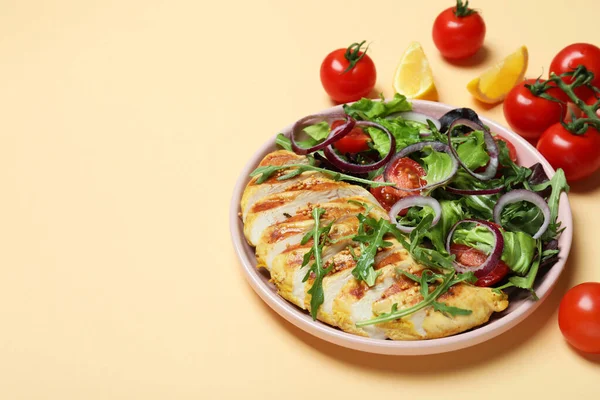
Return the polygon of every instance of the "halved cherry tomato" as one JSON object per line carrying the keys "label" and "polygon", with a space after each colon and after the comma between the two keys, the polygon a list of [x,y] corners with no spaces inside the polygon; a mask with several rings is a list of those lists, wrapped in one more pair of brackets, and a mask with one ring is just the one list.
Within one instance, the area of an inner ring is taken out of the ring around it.
{"label": "halved cherry tomato", "polygon": [[[450,248],[451,254],[455,255],[457,262],[468,267],[476,267],[482,264],[486,260],[488,256],[478,249],[461,244],[453,243]],[[479,277],[476,271],[475,274],[478,279],[475,284],[477,286],[484,287],[488,287],[502,280],[509,273],[509,268],[503,261],[499,261],[496,267],[486,275]]]}
{"label": "halved cherry tomato", "polygon": [[[335,148],[342,154],[350,153],[353,154],[368,150],[369,148],[368,144],[371,140],[370,136],[365,133],[362,128],[358,127],[354,127],[347,135],[337,141],[333,143],[333,147]],[[334,121],[331,125],[332,130],[344,123],[343,121]]]}
{"label": "halved cherry tomato", "polygon": [[558,321],[560,330],[567,341],[574,347],[582,351],[592,353],[600,353],[600,283],[596,282],[586,282],[578,285],[570,289],[561,300],[558,312]]}
{"label": "halved cherry tomato", "polygon": [[[426,181],[420,179],[426,175],[426,173],[422,166],[412,159],[406,157],[398,160],[395,164],[390,177],[397,187],[413,189],[426,185]],[[402,198],[418,194],[418,192],[410,192],[401,190],[394,187],[384,186],[385,187],[371,188],[370,190],[373,195],[385,210],[389,211],[394,204]],[[383,176],[378,176],[374,181],[384,181]],[[400,215],[406,215],[401,212]]]}

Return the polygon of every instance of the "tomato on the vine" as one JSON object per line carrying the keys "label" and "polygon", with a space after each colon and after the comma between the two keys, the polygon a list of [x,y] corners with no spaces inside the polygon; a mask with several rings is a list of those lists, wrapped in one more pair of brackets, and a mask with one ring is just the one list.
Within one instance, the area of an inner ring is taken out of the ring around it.
{"label": "tomato on the vine", "polygon": [[[528,79],[516,85],[509,93],[504,101],[503,108],[505,117],[510,127],[517,133],[523,137],[530,140],[534,140],[540,137],[544,131],[552,125],[560,121],[565,117],[567,108],[565,104],[558,103],[536,95],[525,85],[534,87],[539,84],[543,84],[543,80]],[[545,92],[555,98],[566,102],[567,98],[563,91],[557,88],[553,88]]]}
{"label": "tomato on the vine", "polygon": [[556,123],[548,128],[542,135],[537,144],[537,148],[540,152],[550,163],[555,168],[562,168],[568,181],[576,181],[587,177],[600,168],[600,133],[595,129],[590,126],[584,134],[577,135],[570,132],[560,123]]}
{"label": "tomato on the vine", "polygon": [[558,317],[559,328],[567,341],[574,347],[584,352],[595,353],[600,353],[600,283],[594,282],[586,282],[578,285],[570,289],[563,298],[559,306]]}
{"label": "tomato on the vine", "polygon": [[372,60],[366,53],[367,49],[362,52],[361,48],[366,41],[359,43],[354,43],[346,49],[337,49],[327,55],[321,65],[320,72],[320,79],[325,90],[334,101],[341,103],[345,103],[355,101],[368,95],[374,87],[376,82],[376,71],[375,66]]}
{"label": "tomato on the vine", "polygon": [[[355,154],[370,149],[368,144],[371,140],[370,136],[365,133],[362,128],[358,127],[354,127],[347,135],[333,143],[333,147],[337,149],[340,153],[344,154],[348,153]],[[331,125],[331,130],[335,129],[338,126],[342,125],[345,122],[339,121],[334,121]]]}
{"label": "tomato on the vine", "polygon": [[[559,75],[563,73],[573,71],[578,65],[583,65],[590,71],[594,73],[594,78],[591,83],[595,87],[600,88],[600,48],[594,45],[587,43],[576,43],[568,46],[561,50],[553,59],[550,66],[550,73],[554,72],[555,74]],[[574,91],[578,97],[584,98],[591,94],[590,89],[586,87],[577,87]],[[563,81],[566,83],[571,83],[573,78],[564,76]]]}
{"label": "tomato on the vine", "polygon": [[[424,168],[417,162],[407,157],[400,159],[396,162],[392,171],[390,179],[395,183],[397,187],[403,188],[414,189],[424,186],[427,183],[422,179],[426,174]],[[418,194],[418,192],[413,192],[405,191],[389,186],[376,187],[372,187],[370,191],[383,208],[389,211],[394,204],[399,200],[405,197]],[[374,181],[384,181],[383,176],[378,176]],[[406,214],[401,212],[401,215]]]}
{"label": "tomato on the vine", "polygon": [[[461,264],[468,267],[477,267],[484,263],[488,257],[485,253],[475,248],[461,244],[453,243],[450,247],[450,253],[456,256],[456,261]],[[477,281],[475,282],[475,286],[488,287],[502,280],[509,273],[509,268],[501,259],[496,266],[487,274],[482,276],[478,276],[476,271]]]}
{"label": "tomato on the vine", "polygon": [[462,0],[457,0],[457,6],[449,8],[440,13],[436,19],[433,26],[433,40],[436,46],[443,56],[449,59],[461,59],[469,57],[473,55],[482,47],[485,36],[486,30],[485,22],[479,13],[472,9],[468,8],[468,0],[463,4]]}

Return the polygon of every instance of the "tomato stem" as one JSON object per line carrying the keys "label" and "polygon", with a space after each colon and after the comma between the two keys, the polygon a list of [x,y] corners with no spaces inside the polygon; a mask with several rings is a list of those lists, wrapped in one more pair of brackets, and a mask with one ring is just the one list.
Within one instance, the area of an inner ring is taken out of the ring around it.
{"label": "tomato stem", "polygon": [[[584,134],[590,126],[600,131],[600,117],[595,113],[600,107],[600,99],[593,104],[589,105],[587,104],[575,94],[574,89],[585,86],[592,90],[597,98],[600,90],[591,84],[594,78],[594,73],[590,71],[583,65],[580,65],[571,71],[558,75],[551,73],[549,79],[545,82],[540,82],[539,79],[532,85],[525,85],[534,95],[552,101],[564,103],[545,92],[552,88],[557,87],[564,92],[577,107],[584,112],[587,118],[576,118],[573,114],[571,123],[563,121],[560,123],[571,133],[578,135]],[[572,77],[571,83],[567,84],[563,79],[565,77]]]}
{"label": "tomato stem", "polygon": [[476,13],[476,11],[468,7],[468,0],[463,3],[462,0],[457,0],[457,4],[454,13],[455,16],[460,18],[468,16],[474,13]]}
{"label": "tomato stem", "polygon": [[356,66],[356,64],[365,56],[369,46],[368,44],[365,50],[361,52],[361,48],[366,41],[364,40],[359,43],[354,43],[349,46],[346,50],[344,56],[349,63],[350,63],[348,67],[342,72],[342,74],[346,73]]}

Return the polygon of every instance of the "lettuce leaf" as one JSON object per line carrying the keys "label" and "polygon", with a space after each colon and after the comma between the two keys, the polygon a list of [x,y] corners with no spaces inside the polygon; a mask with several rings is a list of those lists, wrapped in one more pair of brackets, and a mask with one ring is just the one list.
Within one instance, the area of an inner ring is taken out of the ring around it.
{"label": "lettuce leaf", "polygon": [[379,100],[373,100],[364,98],[352,104],[347,104],[343,105],[345,113],[356,119],[365,120],[371,120],[378,117],[382,118],[394,113],[408,111],[412,110],[412,105],[407,100],[405,96],[396,93],[393,99],[385,103],[383,99]]}
{"label": "lettuce leaf", "polygon": [[474,170],[480,167],[486,166],[490,159],[485,146],[484,135],[482,131],[472,131],[469,135],[460,137],[461,142],[456,149],[460,159],[470,170]]}
{"label": "lettuce leaf", "polygon": [[429,154],[422,158],[425,168],[427,172],[424,178],[428,184],[434,184],[448,178],[452,171],[452,158],[444,152],[433,151],[430,147],[425,147],[423,152],[429,152]]}

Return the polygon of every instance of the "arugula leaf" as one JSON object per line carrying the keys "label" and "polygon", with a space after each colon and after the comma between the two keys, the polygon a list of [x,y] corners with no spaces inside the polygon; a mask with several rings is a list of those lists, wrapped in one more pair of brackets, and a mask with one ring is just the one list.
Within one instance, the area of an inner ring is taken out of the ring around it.
{"label": "arugula leaf", "polygon": [[356,119],[369,120],[378,117],[385,117],[394,113],[413,110],[410,102],[408,102],[405,96],[396,93],[393,99],[387,102],[383,102],[383,98],[379,101],[364,98],[352,104],[347,104],[343,105],[345,113]]}
{"label": "arugula leaf", "polygon": [[373,286],[379,273],[374,270],[375,256],[379,248],[388,247],[392,245],[390,242],[384,241],[383,237],[390,232],[392,225],[386,220],[382,218],[378,220],[361,214],[357,216],[359,220],[358,234],[353,237],[353,241],[359,242],[360,254],[356,259],[356,265],[351,272],[358,281],[365,281],[368,286]]}
{"label": "arugula leaf", "polygon": [[279,166],[273,165],[260,166],[250,173],[250,177],[260,176],[255,183],[258,184],[264,183],[267,180],[274,174],[279,171],[288,169],[295,168],[290,172],[277,178],[277,180],[285,180],[297,176],[306,171],[316,171],[329,176],[332,179],[337,181],[341,180],[346,181],[351,181],[368,185],[372,187],[391,186],[395,185],[394,183],[373,181],[348,175],[317,167],[313,165],[315,159],[309,158],[311,164],[291,164]]}
{"label": "arugula leaf", "polygon": [[490,159],[485,146],[484,135],[482,131],[473,131],[467,135],[460,137],[462,143],[457,146],[457,153],[462,162],[471,170],[475,170],[476,168],[486,166]]}
{"label": "arugula leaf", "polygon": [[542,191],[548,187],[553,188],[547,202],[550,210],[551,225],[541,238],[546,241],[556,238],[561,224],[557,222],[559,201],[562,191],[567,192],[571,189],[568,184],[563,170],[559,168],[550,180],[537,185],[532,185],[531,188],[534,191]]}
{"label": "arugula leaf", "polygon": [[291,140],[282,133],[279,133],[276,137],[276,145],[278,145],[284,149],[288,151],[292,151]]}
{"label": "arugula leaf", "polygon": [[424,178],[428,184],[434,184],[448,178],[452,171],[452,158],[444,152],[440,152],[432,150],[431,147],[425,147],[422,151],[430,153],[426,156],[422,157],[427,173]]}
{"label": "arugula leaf", "polygon": [[506,230],[513,231],[521,231],[533,236],[539,229],[544,221],[544,217],[540,209],[532,203],[523,201],[509,204],[502,210],[501,219],[502,225]]}
{"label": "arugula leaf", "polygon": [[504,185],[508,190],[517,185],[526,182],[532,172],[528,167],[520,167],[511,160],[509,150],[506,143],[502,140],[496,141],[499,151],[499,164],[503,166],[502,171],[504,178]]}
{"label": "arugula leaf", "polygon": [[[320,218],[325,213],[325,209],[315,207],[312,212],[314,222],[314,226],[303,238],[301,242],[302,245],[306,244],[312,237],[313,243],[311,248],[304,256],[301,268],[310,265],[308,270],[302,281],[305,282],[310,278],[311,274],[314,274],[314,280],[312,285],[308,292],[311,296],[311,313],[313,320],[316,320],[319,308],[324,301],[324,295],[322,283],[324,277],[333,269],[333,265],[328,268],[324,268],[322,260],[322,251],[332,224],[322,227],[320,225]],[[310,264],[311,259],[315,260]]]}
{"label": "arugula leaf", "polygon": [[[475,282],[476,278],[473,273],[459,274],[452,270],[445,274],[438,274],[428,269],[423,271],[420,277],[399,269],[395,271],[420,284],[420,290],[423,300],[415,305],[404,309],[399,309],[397,304],[392,305],[390,313],[384,313],[370,320],[357,322],[355,326],[359,327],[387,322],[396,320],[414,313],[428,306],[433,306],[434,310],[442,312],[448,316],[465,315],[471,314],[473,310],[468,310],[455,307],[436,301],[440,296],[448,291],[450,287],[461,282]],[[429,292],[429,284],[437,283],[438,285],[433,291]]]}
{"label": "arugula leaf", "polygon": [[513,276],[509,278],[509,282],[501,287],[495,288],[496,292],[510,287],[516,287],[530,291],[532,296],[534,300],[538,300],[538,297],[533,289],[533,285],[539,269],[542,252],[542,247],[541,242],[539,239],[537,242],[537,255],[534,262],[533,262],[529,271],[525,277]]}

